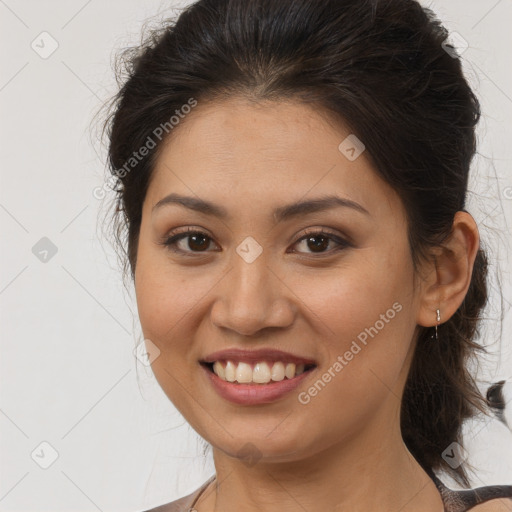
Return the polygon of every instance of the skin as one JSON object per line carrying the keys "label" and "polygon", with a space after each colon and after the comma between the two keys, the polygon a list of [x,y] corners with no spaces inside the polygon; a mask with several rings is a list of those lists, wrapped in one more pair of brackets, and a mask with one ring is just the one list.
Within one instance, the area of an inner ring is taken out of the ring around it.
{"label": "skin", "polygon": [[[135,278],[137,304],[144,337],[156,345],[161,352],[151,365],[160,386],[194,429],[212,445],[218,485],[212,485],[195,507],[199,512],[328,510],[341,511],[372,510],[400,512],[443,511],[442,500],[434,484],[408,451],[400,435],[399,418],[401,398],[413,352],[417,326],[435,326],[437,307],[443,323],[455,313],[467,291],[479,242],[477,226],[469,213],[456,213],[452,237],[415,273],[407,240],[406,213],[396,192],[377,175],[365,153],[350,162],[337,148],[351,132],[313,108],[295,102],[253,103],[237,97],[222,102],[199,104],[173,132],[162,148],[144,201]],[[198,361],[214,351],[229,348],[276,348],[316,360],[318,366],[296,390],[270,405],[237,406],[221,398],[212,387]],[[403,307],[308,404],[300,404],[297,394],[307,389],[331,367],[364,329],[374,325],[397,302]],[[369,214],[341,207],[276,222],[271,213],[276,207],[333,193],[362,205]],[[223,220],[173,204],[152,211],[157,202],[171,192],[200,198],[224,207],[230,216]],[[174,230],[183,231],[190,227],[205,232],[209,239],[199,242],[203,252],[186,237],[177,244],[186,253],[176,254],[160,243]],[[301,237],[323,229],[352,243],[338,251],[334,239],[319,253]],[[235,252],[238,245],[251,235],[264,251],[250,264]],[[260,459],[253,466],[236,454],[249,442]]]}

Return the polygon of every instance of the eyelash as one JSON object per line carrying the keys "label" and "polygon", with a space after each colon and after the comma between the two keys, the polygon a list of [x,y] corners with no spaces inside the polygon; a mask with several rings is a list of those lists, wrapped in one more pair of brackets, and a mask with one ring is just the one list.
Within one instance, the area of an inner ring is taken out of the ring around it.
{"label": "eyelash", "polygon": [[[176,243],[193,235],[199,235],[212,240],[207,233],[193,228],[188,228],[184,231],[178,232],[172,232],[164,238],[164,239],[160,244],[166,247],[166,249],[173,252],[187,255],[196,254],[200,255],[210,251],[186,251],[176,248]],[[322,255],[331,254],[353,246],[352,244],[335,234],[322,229],[320,230],[313,230],[307,231],[293,244],[295,245],[300,242],[309,238],[328,238],[338,244],[338,247],[332,250],[316,253],[312,252],[308,253],[298,253],[301,254],[315,254]]]}

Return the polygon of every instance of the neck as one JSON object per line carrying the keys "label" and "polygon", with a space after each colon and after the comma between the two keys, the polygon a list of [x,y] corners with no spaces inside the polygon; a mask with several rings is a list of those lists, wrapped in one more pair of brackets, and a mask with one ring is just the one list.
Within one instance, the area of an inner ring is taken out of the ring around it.
{"label": "neck", "polygon": [[434,483],[407,449],[401,438],[398,421],[394,421],[395,428],[378,421],[372,426],[368,425],[350,439],[301,460],[276,463],[265,462],[264,457],[251,466],[214,448],[213,452],[216,471],[213,492],[205,493],[204,499],[200,499],[196,508],[199,512],[261,512],[296,512],[300,510],[331,510],[335,511],[366,510],[413,512],[431,512],[444,510],[441,497]]}

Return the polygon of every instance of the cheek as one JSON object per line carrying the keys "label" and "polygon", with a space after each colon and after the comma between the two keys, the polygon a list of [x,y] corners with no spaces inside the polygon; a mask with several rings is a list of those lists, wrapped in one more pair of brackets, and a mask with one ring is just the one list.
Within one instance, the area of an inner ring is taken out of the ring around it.
{"label": "cheek", "polygon": [[[400,384],[407,368],[407,359],[415,326],[411,296],[412,285],[408,286],[410,282],[406,260],[394,263],[383,261],[383,268],[366,260],[321,278],[317,276],[295,283],[302,288],[296,294],[307,299],[307,309],[315,314],[311,316],[319,327],[314,329],[318,334],[319,343],[322,347],[323,364],[316,379],[300,398],[305,416],[325,419],[315,434],[329,440],[338,437],[341,430],[348,434],[357,431],[361,424],[367,421],[386,403],[391,407],[399,407]],[[332,425],[332,429],[325,429],[326,424]]]}
{"label": "cheek", "polygon": [[357,380],[357,372],[373,370],[387,382],[395,380],[403,366],[414,332],[414,323],[412,276],[412,266],[406,245],[403,250],[392,249],[393,257],[387,257],[383,252],[370,249],[358,252],[357,257],[347,261],[343,267],[322,277],[317,274],[308,279],[297,280],[294,286],[299,297],[306,297],[307,309],[314,312],[313,318],[321,330],[324,354],[331,365],[342,355],[344,361],[344,374],[352,374]]}
{"label": "cheek", "polygon": [[296,279],[295,287],[302,288],[300,296],[307,297],[307,305],[321,316],[323,321],[335,334],[357,330],[372,325],[397,302],[405,302],[410,303],[412,291],[412,268],[407,257],[402,257],[388,258],[376,255],[374,250],[360,251],[351,258],[346,260],[341,267],[323,275],[317,273],[308,278]]}
{"label": "cheek", "polygon": [[160,353],[151,363],[152,370],[158,383],[171,402],[181,411],[188,411],[191,405],[187,400],[187,394],[182,391],[183,383],[188,381],[187,365],[182,364],[191,356],[189,350],[192,333],[187,334],[184,330],[187,326],[187,314],[193,314],[193,308],[198,300],[193,292],[194,287],[186,286],[183,279],[174,273],[169,272],[170,266],[162,263],[160,255],[143,250],[139,252],[135,276],[135,289],[138,313],[144,339],[149,340],[158,347]]}
{"label": "cheek", "polygon": [[189,306],[188,294],[179,277],[169,272],[170,266],[166,265],[165,258],[157,251],[147,246],[148,242],[143,240],[139,245],[139,249],[135,277],[135,289],[138,313],[144,337],[154,342],[162,352],[165,348],[164,340],[172,331]]}
{"label": "cheek", "polygon": [[154,363],[153,368],[156,375],[159,368],[169,368],[179,372],[186,365],[196,365],[200,347],[191,341],[197,338],[197,332],[209,313],[208,294],[213,291],[221,276],[216,272],[203,269],[180,268],[176,265],[171,264],[165,254],[149,250],[145,253],[141,252],[136,268],[135,285],[138,314],[144,338],[152,341],[160,349],[160,356]]}
{"label": "cheek", "polygon": [[145,338],[151,339],[162,351],[169,350],[172,341],[172,350],[179,350],[180,345],[176,337],[177,332],[183,329],[186,324],[186,314],[192,314],[200,299],[200,294],[192,292],[194,288],[179,279],[166,277],[160,273],[154,272],[154,268],[149,272],[141,272],[141,278],[138,283],[136,289],[137,306],[141,325]]}
{"label": "cheek", "polygon": [[154,337],[158,345],[165,339],[165,333],[170,333],[178,321],[192,306],[194,299],[192,291],[194,287],[189,287],[182,276],[173,269],[163,247],[154,247],[148,234],[143,230],[138,248],[137,262],[135,274],[135,289],[138,313],[143,331],[146,338]]}

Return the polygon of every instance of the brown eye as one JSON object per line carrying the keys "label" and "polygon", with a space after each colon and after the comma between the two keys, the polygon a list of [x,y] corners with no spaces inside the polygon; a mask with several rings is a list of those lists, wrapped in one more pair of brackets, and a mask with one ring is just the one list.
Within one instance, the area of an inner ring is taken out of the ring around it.
{"label": "brown eye", "polygon": [[[173,252],[185,254],[203,253],[208,252],[210,245],[213,241],[211,237],[204,232],[191,229],[189,229],[181,233],[173,234],[165,239],[161,244]],[[294,252],[314,254],[327,254],[341,250],[351,246],[351,244],[341,238],[337,235],[324,231],[318,232],[311,232],[297,241],[294,245],[303,244],[307,250],[305,251],[292,251]],[[334,245],[333,249],[329,249],[330,245]]]}
{"label": "brown eye", "polygon": [[191,250],[198,251],[202,251],[208,248],[209,244],[207,237],[201,234],[197,234],[195,235],[187,235],[188,240],[188,246]]}
{"label": "brown eye", "polygon": [[[310,252],[312,254],[323,254],[337,251],[352,246],[348,242],[344,240],[337,235],[324,231],[312,232],[301,238],[295,245],[302,243]],[[327,250],[331,241],[337,246],[331,250]],[[297,252],[303,252],[302,250]]]}
{"label": "brown eye", "polygon": [[328,248],[330,239],[326,237],[320,236],[311,236],[305,239],[308,248],[315,252],[321,252]]}
{"label": "brown eye", "polygon": [[187,231],[172,235],[166,238],[162,243],[165,247],[174,252],[181,253],[196,253],[207,252],[212,240],[205,232],[189,229]]}

